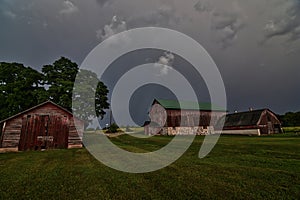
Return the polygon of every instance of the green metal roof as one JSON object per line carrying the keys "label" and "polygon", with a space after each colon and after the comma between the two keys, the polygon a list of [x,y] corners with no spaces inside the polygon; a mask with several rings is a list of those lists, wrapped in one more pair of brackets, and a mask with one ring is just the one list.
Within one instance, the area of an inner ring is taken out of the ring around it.
{"label": "green metal roof", "polygon": [[178,109],[187,110],[203,110],[212,111],[210,110],[217,111],[221,111],[226,112],[226,109],[213,105],[210,103],[203,103],[187,101],[168,100],[159,99],[155,99],[158,103],[166,109],[171,109],[180,110]]}

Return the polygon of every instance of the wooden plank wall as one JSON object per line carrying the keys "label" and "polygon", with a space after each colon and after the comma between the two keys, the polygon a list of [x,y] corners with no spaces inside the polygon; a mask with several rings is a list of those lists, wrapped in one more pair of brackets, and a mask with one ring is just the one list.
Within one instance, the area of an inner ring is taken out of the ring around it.
{"label": "wooden plank wall", "polygon": [[[156,103],[150,109],[150,113],[151,122],[155,122],[153,126],[149,125],[145,126],[145,134],[151,135],[160,133],[166,135],[175,135],[179,134],[186,135],[190,134],[205,135],[209,133],[214,130],[214,127],[220,118],[226,114],[226,112],[209,111],[189,110],[165,110],[160,104]],[[155,124],[161,125],[162,129],[157,128]]]}
{"label": "wooden plank wall", "polygon": [[3,132],[2,143],[2,147],[5,148],[14,148],[18,147],[21,132],[22,124],[22,118],[28,115],[56,115],[66,117],[68,118],[70,126],[69,125],[69,130],[68,145],[70,146],[74,145],[79,146],[82,144],[81,139],[83,132],[84,127],[83,122],[79,122],[82,124],[82,127],[78,134],[77,131],[75,127],[74,122],[73,116],[69,113],[52,104],[53,103],[49,103],[16,117],[6,121],[6,125]]}
{"label": "wooden plank wall", "polygon": [[[151,121],[163,126],[168,127],[178,127],[182,125],[186,127],[201,126],[209,126],[211,121],[211,125],[215,125],[221,117],[225,115],[227,113],[225,112],[208,111],[188,110],[165,110],[162,106],[157,103],[151,107],[150,113]],[[200,120],[199,118],[200,115]]]}

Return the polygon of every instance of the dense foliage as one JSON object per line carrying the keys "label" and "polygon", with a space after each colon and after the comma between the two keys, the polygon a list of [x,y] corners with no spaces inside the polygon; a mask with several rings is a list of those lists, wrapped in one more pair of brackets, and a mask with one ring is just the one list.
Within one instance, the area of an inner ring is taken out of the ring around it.
{"label": "dense foliage", "polygon": [[[13,63],[0,63],[0,120],[4,119],[41,103],[47,100],[50,100],[59,105],[71,111],[72,111],[72,99],[74,82],[79,69],[78,65],[65,57],[62,57],[52,64],[43,66],[41,73],[29,67],[25,67],[23,64]],[[90,107],[95,106],[96,110],[96,113],[78,111],[81,118],[87,121],[93,114],[99,117],[103,117],[105,113],[104,109],[110,108],[107,97],[108,91],[107,87],[98,79],[96,74],[90,71],[84,70],[85,77],[85,81],[91,79],[96,82],[97,88],[82,88],[86,90],[89,89],[95,93],[94,99],[86,102],[88,103],[81,107],[85,111]],[[81,105],[77,105],[77,111],[79,106]]]}
{"label": "dense foliage", "polygon": [[292,113],[294,112],[289,112],[284,115],[280,116],[279,116],[283,126],[288,127],[293,127],[300,126],[300,112]]}
{"label": "dense foliage", "polygon": [[47,92],[43,86],[44,76],[39,72],[29,67],[25,67],[23,64],[13,63],[0,63],[0,118],[1,120],[6,118],[10,116],[25,110],[42,102],[47,99]]}
{"label": "dense foliage", "polygon": [[108,133],[117,133],[119,128],[119,126],[115,123],[113,123],[113,125],[112,123],[110,127],[108,127],[107,132]]}

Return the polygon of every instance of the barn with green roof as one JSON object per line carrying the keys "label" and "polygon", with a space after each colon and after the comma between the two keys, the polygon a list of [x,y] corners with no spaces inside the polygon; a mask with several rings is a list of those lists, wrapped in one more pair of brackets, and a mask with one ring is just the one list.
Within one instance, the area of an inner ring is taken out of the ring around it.
{"label": "barn with green roof", "polygon": [[161,134],[164,135],[187,135],[191,134],[202,135],[210,134],[214,130],[214,126],[222,116],[226,115],[226,109],[213,105],[209,103],[203,103],[187,101],[168,100],[160,99],[155,99],[152,104],[149,113],[150,119],[151,117],[151,122],[146,122],[144,126],[146,134],[151,135]]}

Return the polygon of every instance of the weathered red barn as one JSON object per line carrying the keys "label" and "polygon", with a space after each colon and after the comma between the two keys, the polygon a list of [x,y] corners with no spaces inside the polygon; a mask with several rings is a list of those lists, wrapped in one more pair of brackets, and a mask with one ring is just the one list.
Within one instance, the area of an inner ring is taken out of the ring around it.
{"label": "weathered red barn", "polygon": [[[56,148],[63,148],[82,147],[82,140],[81,140],[84,129],[84,123],[73,116],[71,112],[50,101],[48,101],[43,103],[18,114],[11,117],[0,122],[0,129],[1,133],[0,144],[0,148],[17,148],[19,151],[32,150],[51,149]],[[76,120],[80,126],[77,131],[74,120]]]}
{"label": "weathered red barn", "polygon": [[147,121],[144,125],[145,134],[150,135],[160,134],[165,135],[187,135],[192,134],[203,135],[210,134],[214,130],[214,126],[222,116],[226,115],[226,110],[220,107],[214,106],[209,103],[203,103],[183,101],[167,100],[155,99],[152,104],[149,114],[151,119],[151,123]]}
{"label": "weathered red barn", "polygon": [[281,133],[283,132],[280,121],[278,120],[277,116],[273,112],[268,109],[263,109],[259,110],[251,110],[246,112],[242,112],[225,115],[223,119],[219,119],[224,122],[224,126],[222,132],[222,134],[238,134],[251,135],[272,134]]}

